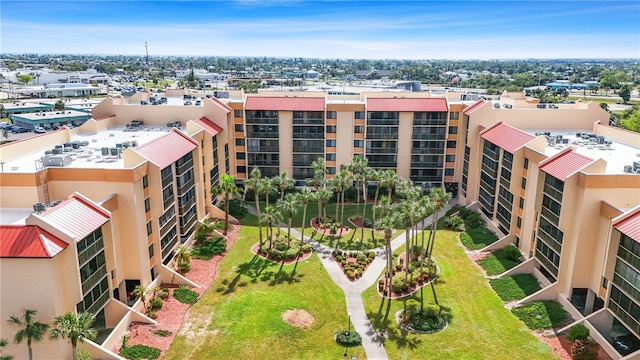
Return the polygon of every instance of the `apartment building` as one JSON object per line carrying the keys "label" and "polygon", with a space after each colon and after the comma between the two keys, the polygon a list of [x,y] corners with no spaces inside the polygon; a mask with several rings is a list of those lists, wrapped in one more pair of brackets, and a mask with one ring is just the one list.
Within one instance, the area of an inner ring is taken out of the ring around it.
{"label": "apartment building", "polygon": [[[590,326],[592,334],[615,360],[630,355],[635,348],[622,349],[622,336],[637,338],[640,297],[640,240],[636,231],[640,224],[640,136],[608,125],[609,115],[597,103],[542,104],[519,93],[505,93],[494,99],[478,99],[477,95],[447,92],[366,91],[355,95],[331,95],[323,91],[262,91],[255,95],[229,91],[221,100],[200,95],[196,99],[182,90],[169,90],[162,94],[143,92],[129,98],[111,97],[94,106],[91,118],[79,128],[63,129],[1,147],[0,208],[18,213],[31,213],[34,203],[50,204],[76,196],[108,212],[108,221],[102,227],[104,239],[109,299],[105,305],[82,305],[98,314],[105,309],[105,339],[95,345],[103,359],[132,320],[148,322],[130,295],[132,287],[177,279],[186,282],[168,266],[178,245],[189,242],[199,219],[221,215],[209,190],[223,173],[232,173],[240,183],[257,166],[265,177],[285,171],[301,185],[312,174],[311,163],[319,157],[325,158],[330,177],[355,156],[367,157],[370,167],[391,170],[424,186],[445,186],[463,204],[477,207],[501,238],[485,250],[516,244],[526,260],[506,274],[534,273],[544,288],[521,302],[552,298],[561,302],[576,320]],[[60,255],[69,252],[68,266],[78,266],[77,255],[67,248],[47,262],[62,261]],[[80,294],[67,304],[68,310],[80,309]],[[19,312],[3,300],[1,314]],[[73,286],[82,287],[82,276],[74,270]],[[73,242],[60,234],[58,246]],[[46,225],[42,230],[57,234]]]}

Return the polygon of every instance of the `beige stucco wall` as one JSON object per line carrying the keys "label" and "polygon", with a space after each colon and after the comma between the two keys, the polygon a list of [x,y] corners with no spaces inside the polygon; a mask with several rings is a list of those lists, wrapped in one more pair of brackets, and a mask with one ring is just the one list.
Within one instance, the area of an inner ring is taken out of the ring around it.
{"label": "beige stucco wall", "polygon": [[279,144],[279,156],[280,172],[286,172],[291,177],[293,173],[293,111],[278,111],[279,137],[278,136]]}
{"label": "beige stucco wall", "polygon": [[413,127],[413,112],[399,112],[398,140],[397,167],[396,172],[400,177],[407,179],[410,177],[412,140]]}

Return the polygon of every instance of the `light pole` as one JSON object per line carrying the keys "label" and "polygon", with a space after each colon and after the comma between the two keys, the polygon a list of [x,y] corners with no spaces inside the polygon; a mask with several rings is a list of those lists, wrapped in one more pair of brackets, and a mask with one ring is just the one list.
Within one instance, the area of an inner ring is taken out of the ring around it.
{"label": "light pole", "polygon": [[350,318],[351,320],[351,312],[348,312],[348,336],[350,337],[351,322]]}
{"label": "light pole", "polygon": [[[348,312],[348,329],[347,342],[351,343],[350,342],[350,338],[351,320],[351,312]],[[344,354],[345,358],[347,356],[348,346],[345,342],[345,350]]]}

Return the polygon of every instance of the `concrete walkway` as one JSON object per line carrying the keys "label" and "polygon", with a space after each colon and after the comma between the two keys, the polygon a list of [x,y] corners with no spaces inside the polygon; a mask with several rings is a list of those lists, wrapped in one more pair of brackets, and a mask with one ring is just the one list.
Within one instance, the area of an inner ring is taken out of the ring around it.
{"label": "concrete walkway", "polygon": [[[362,344],[368,360],[387,360],[388,356],[378,335],[380,329],[376,330],[370,322],[365,310],[361,293],[375,283],[386,266],[387,257],[383,247],[369,249],[375,252],[376,256],[360,279],[351,283],[332,256],[333,249],[307,237],[303,238],[302,234],[295,229],[291,229],[292,235],[310,244],[319,257],[324,268],[332,279],[344,292],[347,310],[351,315],[351,320],[353,327],[362,337]],[[403,232],[390,242],[393,252],[405,243],[405,233]],[[429,227],[433,221],[431,215],[418,224],[418,231]],[[439,213],[440,217],[458,202],[453,198]],[[252,207],[247,207],[252,214],[257,215],[256,209]],[[286,231],[287,226],[282,223],[278,226]]]}

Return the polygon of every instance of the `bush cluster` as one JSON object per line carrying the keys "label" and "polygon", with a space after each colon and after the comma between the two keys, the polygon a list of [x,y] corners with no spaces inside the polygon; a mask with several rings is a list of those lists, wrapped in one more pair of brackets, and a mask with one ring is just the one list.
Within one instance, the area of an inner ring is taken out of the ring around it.
{"label": "bush cluster", "polygon": [[222,254],[226,249],[226,241],[222,238],[213,238],[208,241],[205,241],[191,250],[192,257],[199,259],[206,260],[210,260],[213,256]]}
{"label": "bush cluster", "polygon": [[[360,278],[368,265],[372,262],[375,257],[375,253],[371,251],[357,252],[350,252],[338,250],[334,250],[332,254],[336,261],[340,262],[346,275],[350,280],[354,280]],[[357,259],[355,262],[347,262],[351,258]]]}
{"label": "bush cluster", "polygon": [[157,297],[158,297],[163,300],[165,300],[168,298],[169,294],[169,289],[167,288],[163,288],[158,292]]}
{"label": "bush cluster", "polygon": [[351,347],[360,345],[362,343],[362,339],[360,335],[354,330],[349,331],[344,329],[336,334],[336,340],[339,345],[344,346]]}
{"label": "bush cluster", "polygon": [[125,335],[122,341],[122,345],[120,351],[120,355],[128,359],[133,360],[139,360],[143,359],[154,360],[160,358],[161,350],[157,348],[144,345],[138,345],[128,346],[127,343],[129,337]]}
{"label": "bush cluster", "polygon": [[153,333],[159,336],[166,337],[170,336],[172,333],[171,331],[163,329],[156,329],[158,330],[154,330]]}
{"label": "bush cluster", "polygon": [[567,338],[569,341],[584,340],[588,338],[590,334],[590,330],[585,326],[582,324],[576,324],[570,328],[568,334],[567,333]]}
{"label": "bush cluster", "polygon": [[197,301],[198,297],[198,293],[190,289],[189,286],[185,285],[181,285],[181,286],[173,291],[173,295],[175,299],[183,303],[189,304],[193,304]]}
{"label": "bush cluster", "polygon": [[436,304],[428,303],[423,306],[416,300],[412,299],[407,301],[406,305],[406,309],[402,314],[401,318],[403,324],[415,330],[427,332],[435,331],[443,329],[446,325],[449,314],[448,309]]}
{"label": "bush cluster", "polygon": [[452,216],[448,216],[444,217],[443,221],[446,226],[451,229],[455,231],[464,231],[465,229],[465,225],[464,220],[461,216],[457,215],[450,215]]}
{"label": "bush cluster", "polygon": [[557,301],[536,301],[524,305],[511,310],[513,314],[517,316],[521,320],[532,330],[544,330],[553,328],[558,326],[566,320],[568,315],[566,311]]}

